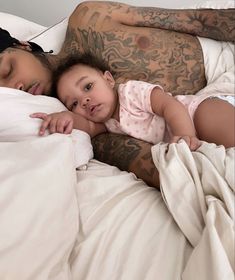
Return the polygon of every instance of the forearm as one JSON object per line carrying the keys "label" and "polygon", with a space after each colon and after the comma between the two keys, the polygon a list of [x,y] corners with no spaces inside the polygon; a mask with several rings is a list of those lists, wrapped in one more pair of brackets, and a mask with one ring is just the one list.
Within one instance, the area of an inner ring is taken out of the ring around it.
{"label": "forearm", "polygon": [[195,132],[194,125],[188,112],[186,108],[181,102],[176,99],[159,87],[155,87],[151,93],[150,100],[152,109],[155,114],[163,118],[169,127],[173,136],[195,136]]}
{"label": "forearm", "polygon": [[163,116],[166,121],[166,122],[170,128],[171,132],[174,136],[196,136],[196,132],[193,123],[187,110],[181,103],[175,100],[172,100],[174,101],[170,104],[168,106],[163,114]]}
{"label": "forearm", "polygon": [[73,128],[81,130],[89,134],[91,138],[97,135],[106,131],[104,124],[100,123],[96,123],[89,120],[78,114],[73,113],[71,112],[73,116]]}
{"label": "forearm", "polygon": [[101,25],[108,18],[112,17],[112,20],[125,25],[144,27],[149,27],[174,31],[213,39],[223,41],[235,41],[235,9],[169,9],[154,7],[137,7],[119,3],[117,2],[91,2],[82,2],[83,10],[88,9],[90,13],[94,13],[94,11],[103,15],[103,20],[99,22]]}
{"label": "forearm", "polygon": [[94,154],[96,159],[109,164],[116,166],[121,170],[132,172],[139,178],[145,181],[148,185],[159,189],[159,174],[153,162],[151,153],[151,149],[152,145],[143,141],[132,138],[129,136],[120,135],[116,134],[107,133],[97,136],[91,140],[92,142],[94,150]]}
{"label": "forearm", "polygon": [[222,9],[218,10],[214,9],[199,9],[183,10],[179,9],[177,10],[154,8],[137,8],[138,14],[139,14],[138,19],[137,25],[142,26],[150,26],[156,28],[168,30],[172,30],[177,32],[186,33],[198,36],[205,37],[217,40],[226,41],[235,41],[235,9]]}
{"label": "forearm", "polygon": [[[103,26],[112,19],[112,25],[119,24],[127,25],[128,26],[149,27],[174,31],[213,39],[221,41],[228,41],[235,42],[235,9],[168,9],[153,7],[137,7],[115,2],[95,2],[90,1],[79,4],[73,13],[70,17],[70,26],[86,24],[88,18],[90,19],[90,23],[98,28]],[[82,17],[82,14],[87,15]]]}

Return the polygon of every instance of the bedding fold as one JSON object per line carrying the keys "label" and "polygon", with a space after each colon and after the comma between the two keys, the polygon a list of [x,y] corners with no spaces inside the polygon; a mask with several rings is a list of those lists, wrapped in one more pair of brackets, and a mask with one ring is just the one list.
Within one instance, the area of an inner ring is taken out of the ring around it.
{"label": "bedding fold", "polygon": [[67,280],[71,279],[69,258],[75,242],[79,228],[78,219],[79,215],[75,191],[76,175],[72,140],[63,135],[56,134],[43,138],[39,138],[31,140],[19,142],[0,142],[0,152],[1,156],[0,161],[0,179],[1,183],[0,192],[0,278],[6,280],[47,280],[45,279],[58,280],[60,279]]}
{"label": "bedding fold", "polygon": [[142,180],[136,180],[135,175],[125,172],[121,172],[116,168],[93,160],[89,162],[87,170],[82,170],[77,172],[77,178],[78,182],[76,187],[80,217],[80,224],[78,237],[71,258],[71,268],[73,279],[80,280],[153,280],[159,279],[170,280],[181,280],[181,273],[185,266],[186,261],[189,257],[191,252],[191,247],[167,210],[162,200],[161,194],[156,189],[148,187]]}
{"label": "bedding fold", "polygon": [[235,199],[234,192],[235,178],[234,171],[234,162],[235,148],[226,149],[222,146],[218,146],[204,142],[198,150],[194,152],[190,151],[186,143],[182,139],[181,143],[168,145],[163,143],[156,145],[152,148],[152,154],[154,162],[159,171],[161,184],[161,191],[165,202],[171,214],[183,233],[192,245],[194,249],[188,261],[184,270],[182,279],[193,280],[199,279],[204,280],[212,279],[217,280],[225,279],[227,280],[234,279],[234,244],[235,239],[234,222]]}

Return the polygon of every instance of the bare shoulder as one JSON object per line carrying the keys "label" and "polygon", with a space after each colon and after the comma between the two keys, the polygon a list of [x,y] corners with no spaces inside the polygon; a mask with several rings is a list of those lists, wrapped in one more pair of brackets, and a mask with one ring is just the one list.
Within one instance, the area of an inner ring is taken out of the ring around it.
{"label": "bare shoulder", "polygon": [[160,84],[167,90],[175,94],[182,94],[182,92],[192,94],[200,90],[205,84],[205,80],[202,51],[199,42],[196,37],[188,34],[180,33],[170,30],[165,30],[157,27],[154,21],[155,16],[150,16],[163,12],[156,8],[145,8],[135,7],[119,3],[93,1],[95,2],[84,2],[78,5],[78,6],[70,17],[65,39],[61,52],[63,55],[88,52],[107,61],[111,69],[115,74],[115,78],[118,84],[131,79],[147,81],[151,83]]}
{"label": "bare shoulder", "polygon": [[135,9],[135,7],[130,6],[126,4],[119,3],[117,2],[87,1],[79,4],[71,15],[69,19],[70,26],[74,24],[73,23],[77,24],[78,22],[82,25],[80,26],[83,27],[87,26],[87,24],[95,26],[99,25],[99,23],[103,22],[102,26],[106,23],[102,21],[105,20],[109,19],[108,20],[120,22],[121,20],[122,14],[125,18],[126,17],[126,13],[132,13]]}

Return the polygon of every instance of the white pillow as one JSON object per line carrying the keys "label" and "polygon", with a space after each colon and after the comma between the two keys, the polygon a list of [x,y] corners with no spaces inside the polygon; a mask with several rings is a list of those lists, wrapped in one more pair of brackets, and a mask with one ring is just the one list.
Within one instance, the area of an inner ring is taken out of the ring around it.
{"label": "white pillow", "polygon": [[208,9],[224,9],[233,8],[235,7],[235,3],[234,0],[206,0],[208,1],[203,0],[205,1],[200,1],[200,2],[190,7],[190,8],[195,9],[205,8]]}
{"label": "white pillow", "polygon": [[68,21],[68,17],[55,24],[49,27],[46,27],[25,19],[11,14],[0,12],[0,27],[9,31],[12,36],[19,40],[26,41],[32,41],[40,45],[44,50],[44,51],[48,51],[53,50],[55,54],[58,53],[63,43],[67,27]]}
{"label": "white pillow", "polygon": [[[52,113],[67,110],[65,106],[56,98],[45,96],[35,96],[19,90],[4,87],[0,87],[0,142],[12,142],[23,141],[39,137],[38,134],[41,122],[40,119],[31,118],[29,115],[35,112],[39,112]],[[88,162],[93,156],[93,152],[90,137],[87,133],[74,129],[71,135],[72,136],[66,135],[66,137],[72,137],[74,145],[74,152],[76,163],[76,167],[80,167],[88,163]]]}
{"label": "white pillow", "polygon": [[57,54],[61,48],[62,44],[64,40],[68,23],[68,18],[65,18],[65,19],[50,27],[38,34],[33,34],[35,35],[30,37],[32,38],[27,37],[28,39],[26,40],[32,41],[40,45],[44,50],[44,51],[48,51],[53,50],[53,54]]}
{"label": "white pillow", "polygon": [[10,34],[14,37],[19,40],[28,40],[37,34],[47,29],[46,27],[27,20],[21,17],[16,16],[8,13],[0,12],[0,27],[9,31]]}

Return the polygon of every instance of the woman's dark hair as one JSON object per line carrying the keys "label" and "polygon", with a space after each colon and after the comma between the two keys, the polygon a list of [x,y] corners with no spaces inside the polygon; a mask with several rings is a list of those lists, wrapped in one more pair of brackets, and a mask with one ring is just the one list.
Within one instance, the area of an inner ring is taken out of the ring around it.
{"label": "woman's dark hair", "polygon": [[[11,36],[9,32],[7,30],[0,28],[0,53],[4,51],[8,48],[19,48],[19,46],[23,46],[23,44],[17,39]],[[28,43],[31,49],[30,52],[31,53],[38,59],[40,60],[40,61],[43,65],[44,66],[51,71],[52,71],[52,68],[48,60],[47,55],[46,57],[47,52],[44,52],[43,48],[37,44],[33,42],[28,41]],[[29,51],[25,49],[23,49],[21,50],[27,51]],[[51,53],[52,51],[48,52]]]}
{"label": "woman's dark hair", "polygon": [[84,65],[92,68],[102,72],[103,73],[107,70],[111,72],[108,65],[104,60],[94,56],[90,53],[82,53],[84,54],[75,55],[71,55],[62,60],[57,68],[54,72],[53,74],[52,87],[52,91],[51,96],[58,98],[57,89],[57,85],[59,81],[63,74],[68,72],[70,70],[76,65]]}
{"label": "woman's dark hair", "polygon": [[[0,52],[2,52],[6,49],[10,47],[16,47],[23,44],[17,39],[11,36],[9,32],[7,30],[0,28]],[[33,52],[44,52],[42,48],[37,44],[33,42],[28,41],[29,44],[31,48],[32,53]]]}

